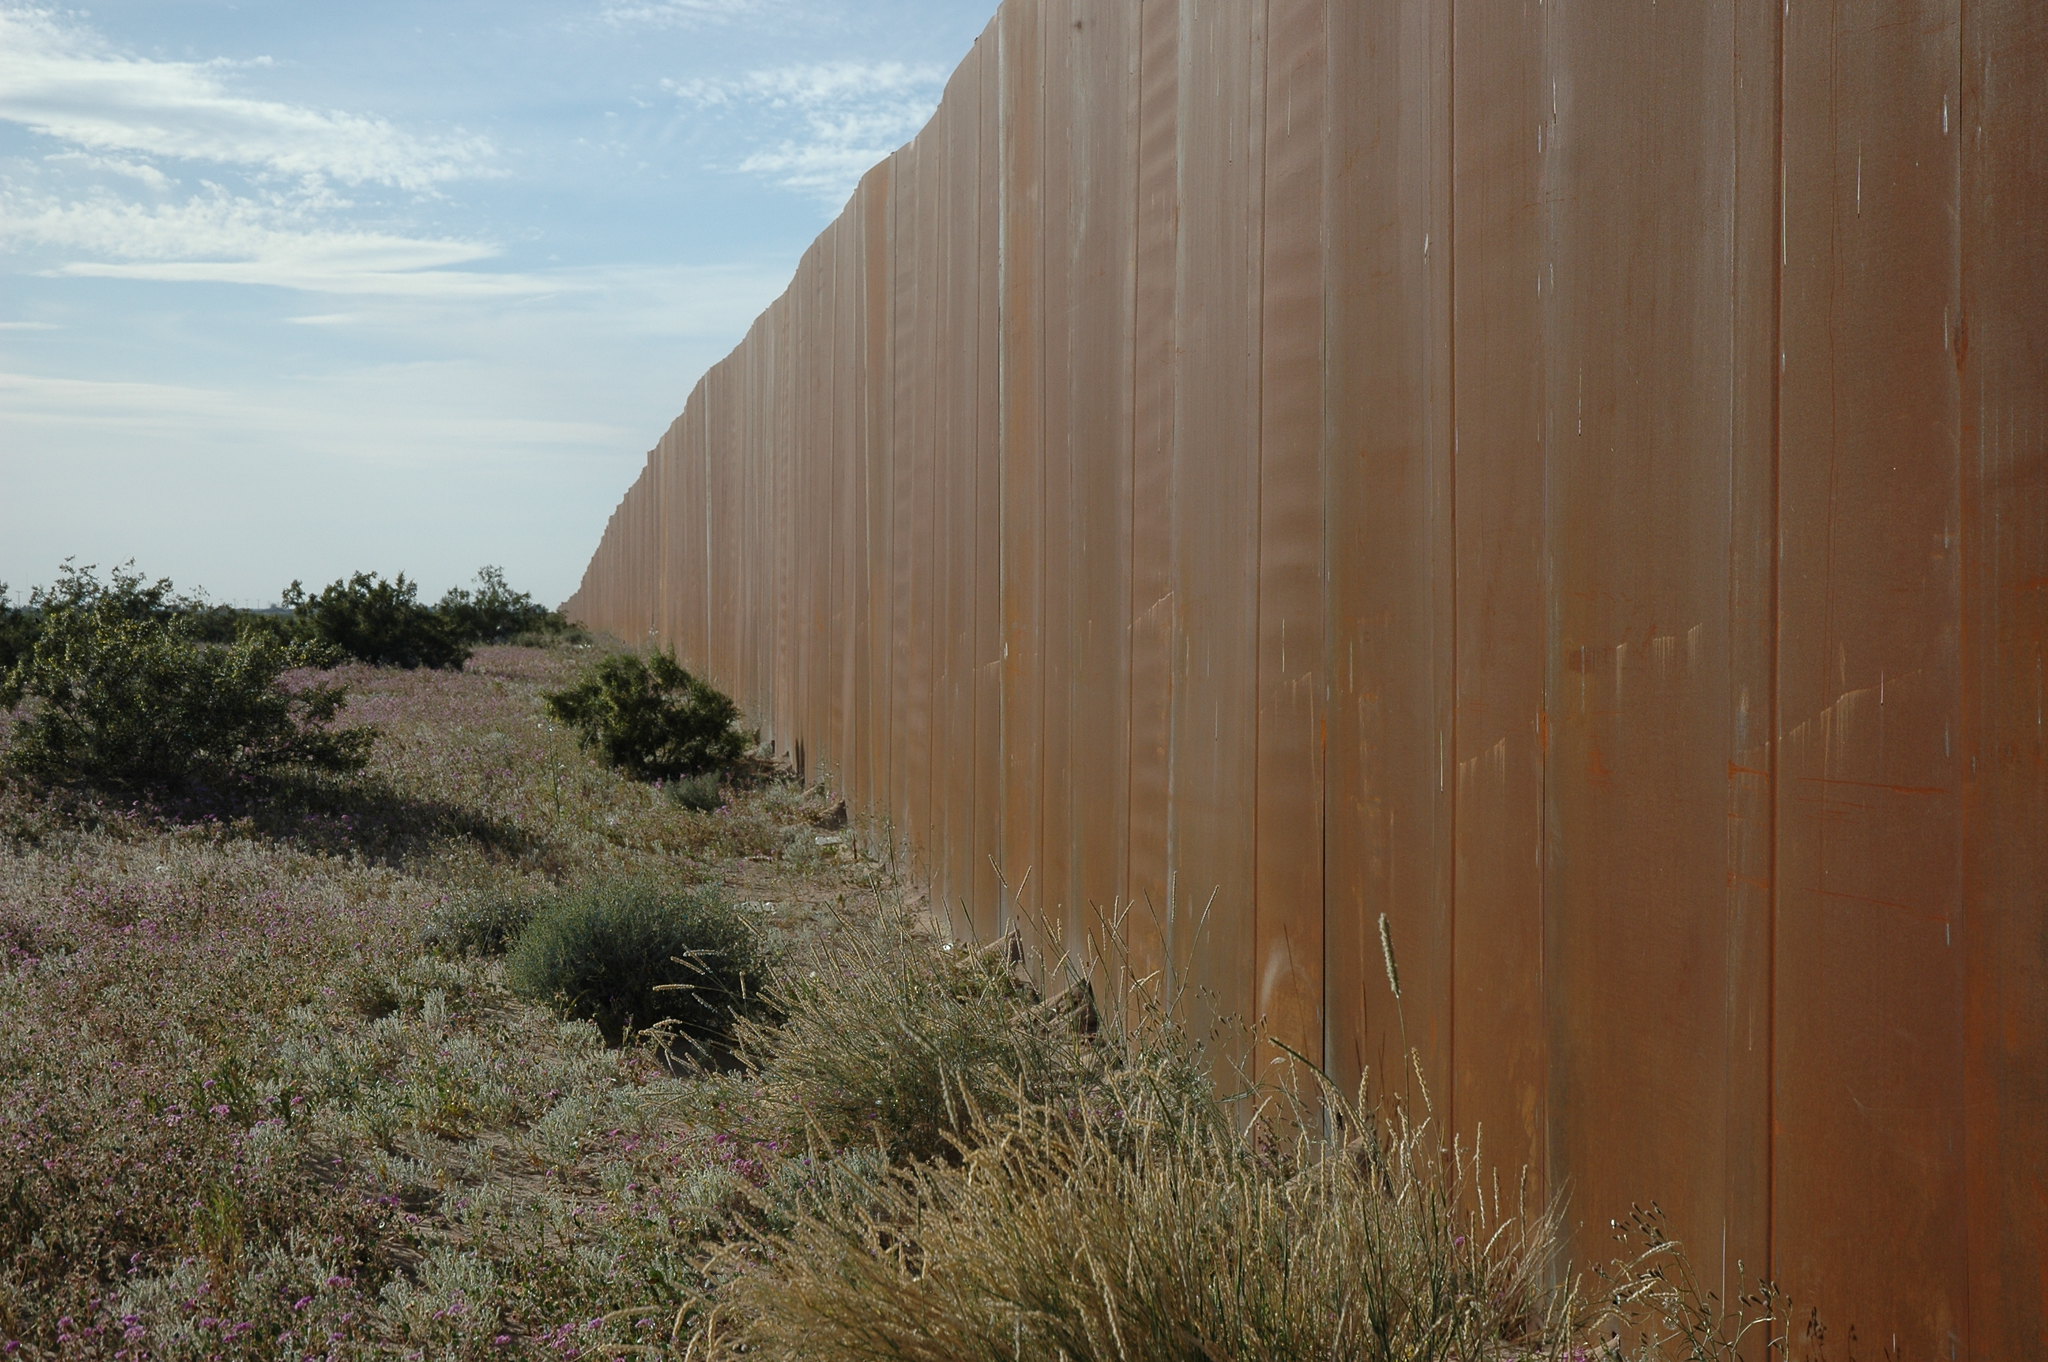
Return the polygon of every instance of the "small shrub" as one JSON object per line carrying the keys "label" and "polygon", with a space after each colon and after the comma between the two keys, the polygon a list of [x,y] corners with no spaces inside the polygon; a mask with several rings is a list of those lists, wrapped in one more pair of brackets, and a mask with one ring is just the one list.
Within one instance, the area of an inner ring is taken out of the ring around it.
{"label": "small shrub", "polygon": [[417,587],[402,573],[392,580],[360,571],[310,596],[297,580],[286,589],[282,601],[293,613],[295,627],[301,636],[319,643],[344,656],[375,665],[406,668],[461,669],[470,651],[440,612],[418,602]]}
{"label": "small shrub", "polygon": [[12,731],[6,761],[28,777],[101,786],[170,788],[252,782],[292,768],[336,772],[359,771],[367,762],[373,729],[330,727],[346,697],[340,686],[289,687],[281,682],[286,672],[332,660],[318,647],[245,634],[229,645],[206,644],[192,637],[189,612],[175,606],[168,581],[147,582],[133,571],[116,569],[108,583],[67,564],[56,587],[36,597],[42,623],[33,649],[0,679],[0,708],[27,707]]}
{"label": "small shrub", "polygon": [[436,608],[454,637],[464,642],[501,644],[517,641],[550,642],[582,633],[562,615],[535,602],[528,593],[512,591],[500,567],[486,565],[478,571],[475,590],[459,587],[448,590]]}
{"label": "small shrub", "polygon": [[422,933],[424,944],[438,953],[448,955],[503,955],[534,918],[536,902],[531,896],[500,892],[460,897],[436,910]]}
{"label": "small shrub", "polygon": [[40,630],[39,613],[11,603],[8,598],[8,589],[5,583],[0,583],[0,674],[11,668],[32,651],[35,639]]}
{"label": "small shrub", "polygon": [[604,657],[570,687],[546,694],[549,713],[572,729],[583,746],[638,779],[676,779],[718,772],[733,766],[746,752],[749,738],[735,726],[740,714],[732,699],[683,668],[669,652],[657,652],[647,657],[623,652]]}
{"label": "small shrub", "polygon": [[718,772],[708,772],[678,780],[666,787],[669,797],[679,806],[700,813],[711,813],[723,806],[726,798]]}
{"label": "small shrub", "polygon": [[202,642],[227,644],[234,642],[246,634],[253,633],[284,643],[294,640],[291,616],[280,610],[251,610],[224,605],[198,602],[185,611],[187,627],[192,637]]}
{"label": "small shrub", "polygon": [[740,912],[712,888],[668,889],[644,879],[602,882],[571,890],[541,905],[505,960],[509,988],[527,999],[552,1003],[565,1014],[595,1022],[610,1044],[621,1044],[637,1031],[658,1028],[698,1056],[722,1063],[731,1053],[734,1029],[740,1019],[766,1013],[762,989],[768,959]]}

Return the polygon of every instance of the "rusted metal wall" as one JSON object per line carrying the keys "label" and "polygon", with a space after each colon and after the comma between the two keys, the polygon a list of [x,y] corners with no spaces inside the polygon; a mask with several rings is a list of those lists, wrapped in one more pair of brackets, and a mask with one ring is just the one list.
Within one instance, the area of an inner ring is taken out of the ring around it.
{"label": "rusted metal wall", "polygon": [[743,345],[706,376],[618,510],[570,610],[629,639],[654,633],[727,688],[811,774],[833,779],[975,932],[1048,922],[1077,942],[1118,904],[1135,964],[1189,986],[1200,1010],[1255,1017],[1343,1080],[1396,1067],[1402,1030],[1377,959],[1383,913],[1403,955],[1406,1020],[1442,1117],[1572,1197],[1585,1252],[1632,1199],[1664,1204],[1717,1286],[1772,1271],[1878,1356],[2013,1358],[2048,1355],[2048,176],[2048,26],[2033,0],[1551,0],[1008,0],[953,81],[931,126],[871,175]]}

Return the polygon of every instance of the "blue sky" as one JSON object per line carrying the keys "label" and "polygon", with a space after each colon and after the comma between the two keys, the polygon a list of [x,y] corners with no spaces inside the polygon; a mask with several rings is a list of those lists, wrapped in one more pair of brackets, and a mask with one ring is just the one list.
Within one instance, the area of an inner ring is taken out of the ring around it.
{"label": "blue sky", "polygon": [[235,603],[267,604],[291,578],[319,584],[357,568],[411,574],[432,596],[489,562],[550,603],[571,592],[607,515],[700,374],[736,342],[870,164],[915,133],[996,0],[414,0],[103,0],[87,9],[0,1],[0,577],[21,597],[65,560],[137,566]]}

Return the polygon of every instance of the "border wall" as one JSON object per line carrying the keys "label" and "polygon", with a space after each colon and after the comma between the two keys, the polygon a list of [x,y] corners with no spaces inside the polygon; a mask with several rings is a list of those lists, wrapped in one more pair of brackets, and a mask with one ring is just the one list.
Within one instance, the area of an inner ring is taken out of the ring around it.
{"label": "border wall", "polygon": [[1376,925],[1387,916],[1438,1115],[1571,1196],[1581,1252],[1604,1256],[1606,1217],[1658,1198],[1716,1286],[1768,1269],[1873,1357],[2021,1359],[2048,1349],[2048,39],[2039,0],[1007,0],[917,139],[874,170],[740,348],[705,376],[614,516],[569,611],[628,640],[654,634],[739,697],[773,740],[911,854],[935,897],[984,934],[1019,916],[1090,931],[1090,905],[1127,904],[1131,953],[1352,1080],[1400,1062]]}

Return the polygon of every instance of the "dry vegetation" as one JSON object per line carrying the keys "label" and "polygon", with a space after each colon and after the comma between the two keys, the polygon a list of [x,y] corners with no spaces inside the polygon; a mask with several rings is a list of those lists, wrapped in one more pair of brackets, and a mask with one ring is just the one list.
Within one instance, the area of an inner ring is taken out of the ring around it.
{"label": "dry vegetation", "polygon": [[[0,1352],[14,1358],[733,1357],[832,1359],[1406,1359],[1731,1357],[1721,1314],[1646,1220],[1632,1262],[1583,1288],[1557,1268],[1550,1208],[1523,1206],[1437,1137],[1423,1112],[1379,1114],[1334,1092],[1310,1092],[1315,1117],[1275,1092],[1229,1106],[1212,1096],[1202,1063],[1158,1016],[1046,1004],[1001,950],[950,949],[924,931],[889,876],[819,824],[824,797],[769,779],[709,812],[596,765],[544,713],[540,691],[567,681],[577,659],[564,651],[488,647],[457,674],[343,668],[354,697],[344,717],[382,730],[366,779],[312,778],[259,799],[134,801],[0,786]],[[646,1040],[620,1048],[510,991],[496,953],[519,923],[492,917],[519,897],[620,879],[715,887],[775,957],[773,1006],[740,1020],[743,1067],[709,1070]]]}

